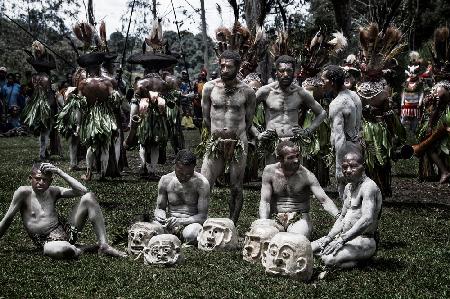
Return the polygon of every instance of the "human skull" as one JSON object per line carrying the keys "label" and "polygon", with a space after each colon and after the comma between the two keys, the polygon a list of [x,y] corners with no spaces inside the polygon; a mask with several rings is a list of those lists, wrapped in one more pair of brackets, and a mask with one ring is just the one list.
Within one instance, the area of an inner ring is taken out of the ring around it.
{"label": "human skull", "polygon": [[233,221],[227,218],[210,218],[205,221],[201,230],[197,238],[198,242],[198,248],[202,250],[208,251],[217,250],[231,250],[237,248],[238,244],[237,232]]}
{"label": "human skull", "polygon": [[278,231],[283,232],[285,231],[284,227],[276,221],[273,219],[255,219],[257,220],[253,221],[250,227],[250,229],[251,229],[256,226],[272,226],[278,229]]}
{"label": "human skull", "polygon": [[245,233],[245,238],[243,252],[243,260],[250,262],[258,262],[261,258],[261,253],[263,248],[263,244],[269,241],[273,236],[280,231],[274,226],[264,225],[252,225],[249,232]]}
{"label": "human skull", "polygon": [[262,255],[262,263],[267,273],[275,275],[290,276],[302,281],[307,281],[311,279],[313,268],[313,258],[311,245],[309,240],[303,235],[285,232],[279,232],[271,239]]}
{"label": "human skull", "polygon": [[144,247],[150,240],[153,236],[158,235],[164,233],[164,229],[163,229],[162,225],[156,222],[135,222],[131,227],[128,232],[128,254],[140,254]]}
{"label": "human skull", "polygon": [[164,265],[168,266],[182,263],[184,261],[184,257],[181,251],[181,242],[175,235],[169,234],[161,234],[151,238],[147,246],[144,247],[144,265],[154,264],[159,265]]}

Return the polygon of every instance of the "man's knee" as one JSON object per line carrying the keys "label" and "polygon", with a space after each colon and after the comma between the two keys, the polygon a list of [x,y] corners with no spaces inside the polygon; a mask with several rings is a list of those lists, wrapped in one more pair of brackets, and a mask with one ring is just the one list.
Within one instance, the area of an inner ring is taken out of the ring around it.
{"label": "man's knee", "polygon": [[197,240],[197,237],[202,228],[202,225],[198,223],[193,223],[191,224],[190,224],[184,228],[182,233],[183,239],[185,243],[194,244],[196,244]]}
{"label": "man's knee", "polygon": [[62,259],[73,258],[77,257],[80,254],[80,250],[78,249],[73,245],[66,241],[52,241],[44,244],[43,252],[44,254],[53,258]]}
{"label": "man's knee", "polygon": [[97,202],[95,194],[92,192],[88,192],[82,196],[80,201],[80,205],[87,206],[98,206],[98,202]]}
{"label": "man's knee", "polygon": [[324,264],[329,267],[336,266],[337,266],[339,262],[335,255],[330,254],[328,255],[322,255],[321,258]]}
{"label": "man's knee", "polygon": [[286,231],[289,232],[303,235],[309,239],[312,232],[312,225],[310,225],[305,221],[300,220],[300,221],[297,222],[290,225],[289,226]]}

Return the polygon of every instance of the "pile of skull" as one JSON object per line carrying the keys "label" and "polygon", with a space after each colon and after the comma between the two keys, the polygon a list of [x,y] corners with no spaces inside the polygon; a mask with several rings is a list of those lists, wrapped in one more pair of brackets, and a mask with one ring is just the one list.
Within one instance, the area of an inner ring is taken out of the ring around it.
{"label": "pile of skull", "polygon": [[[313,255],[310,241],[302,235],[286,232],[273,220],[265,219],[258,219],[251,224],[250,231],[246,233],[243,249],[243,260],[253,263],[262,262],[266,272],[275,275],[290,276],[300,280],[307,281],[311,278],[313,267]],[[143,254],[144,265],[157,265],[172,266],[182,264],[185,260],[182,250],[182,244],[179,238],[172,234],[166,233],[163,226],[156,222],[138,222],[132,225],[128,233],[128,253],[136,255],[139,260]],[[204,223],[197,237],[197,247],[203,251],[238,250],[238,234],[233,221],[227,218],[208,218]]]}

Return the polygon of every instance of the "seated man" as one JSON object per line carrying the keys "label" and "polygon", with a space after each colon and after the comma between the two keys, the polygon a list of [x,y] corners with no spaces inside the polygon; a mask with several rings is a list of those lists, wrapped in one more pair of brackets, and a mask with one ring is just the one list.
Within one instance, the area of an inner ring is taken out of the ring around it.
{"label": "seated man", "polygon": [[343,174],[349,183],[346,186],[344,192],[344,203],[340,217],[336,221],[328,235],[317,240],[312,243],[313,251],[321,257],[326,266],[335,266],[343,268],[347,268],[354,267],[358,261],[368,259],[375,254],[377,246],[375,236],[377,230],[382,201],[382,196],[380,190],[373,180],[366,176],[363,163],[364,160],[361,154],[357,152],[350,152],[344,156],[342,163]]}
{"label": "seated man", "polygon": [[154,212],[155,220],[163,225],[168,233],[179,235],[183,239],[185,243],[195,244],[197,241],[197,236],[202,228],[202,224],[207,218],[210,188],[208,180],[201,174],[194,171],[196,163],[196,158],[194,154],[187,150],[182,150],[177,153],[175,164],[175,171],[161,177],[158,186],[158,192],[157,205]]}
{"label": "seated man", "polygon": [[267,219],[273,214],[278,222],[283,226],[287,232],[299,233],[309,238],[313,229],[309,212],[310,210],[310,191],[319,201],[327,212],[334,217],[339,216],[339,211],[333,202],[326,194],[318,182],[314,174],[300,164],[300,154],[298,146],[291,141],[287,140],[279,143],[276,150],[279,162],[274,164],[267,165],[263,171],[262,178],[261,198],[260,202],[259,213],[261,219]]}
{"label": "seated man", "polygon": [[[115,249],[107,243],[104,219],[102,213],[93,193],[87,193],[86,187],[60,169],[49,163],[33,164],[30,178],[32,186],[21,186],[15,192],[9,208],[0,223],[0,239],[14,219],[16,213],[20,210],[25,228],[35,245],[43,249],[44,254],[54,258],[77,258],[83,250],[74,245],[78,235],[88,218],[92,224],[98,240],[98,253],[119,257],[126,257],[125,253]],[[62,198],[70,198],[82,195],[80,202],[74,211],[71,225],[63,224],[59,218],[56,209],[56,202]],[[51,185],[53,174],[57,174],[69,184],[70,188],[65,188]]]}

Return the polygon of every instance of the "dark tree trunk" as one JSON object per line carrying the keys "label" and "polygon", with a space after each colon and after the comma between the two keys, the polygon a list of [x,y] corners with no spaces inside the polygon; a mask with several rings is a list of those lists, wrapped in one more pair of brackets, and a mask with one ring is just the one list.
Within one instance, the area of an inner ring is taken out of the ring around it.
{"label": "dark tree trunk", "polygon": [[351,31],[351,19],[350,14],[351,4],[351,0],[331,0],[334,10],[336,22],[338,26],[343,32],[346,37],[350,37]]}

